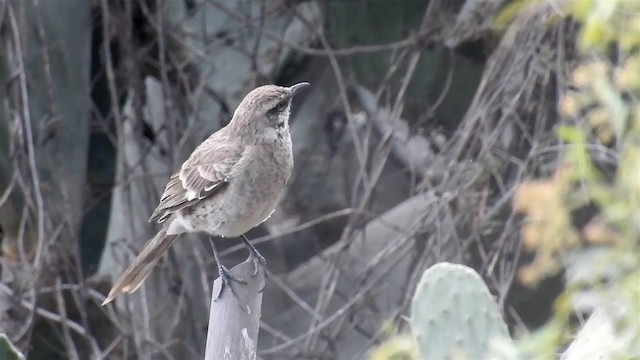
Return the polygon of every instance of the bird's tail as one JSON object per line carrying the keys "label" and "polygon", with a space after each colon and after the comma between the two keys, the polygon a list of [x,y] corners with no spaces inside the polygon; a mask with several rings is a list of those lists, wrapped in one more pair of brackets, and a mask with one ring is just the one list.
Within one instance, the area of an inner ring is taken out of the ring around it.
{"label": "bird's tail", "polygon": [[102,304],[103,306],[112,301],[117,296],[122,293],[132,293],[137,290],[159,260],[162,256],[172,244],[178,235],[166,235],[167,228],[165,225],[147,244],[116,282],[113,286],[104,302]]}

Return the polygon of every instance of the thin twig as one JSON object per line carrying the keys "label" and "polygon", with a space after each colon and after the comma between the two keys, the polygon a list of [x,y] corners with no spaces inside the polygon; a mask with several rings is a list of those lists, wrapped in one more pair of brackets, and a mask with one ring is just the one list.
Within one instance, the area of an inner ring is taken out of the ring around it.
{"label": "thin twig", "polygon": [[61,319],[63,337],[65,341],[67,354],[71,359],[76,360],[80,360],[75,344],[71,335],[68,323],[68,318],[66,310],[66,304],[60,288],[61,282],[60,278],[56,276],[56,293],[55,291],[57,310],[60,315]]}

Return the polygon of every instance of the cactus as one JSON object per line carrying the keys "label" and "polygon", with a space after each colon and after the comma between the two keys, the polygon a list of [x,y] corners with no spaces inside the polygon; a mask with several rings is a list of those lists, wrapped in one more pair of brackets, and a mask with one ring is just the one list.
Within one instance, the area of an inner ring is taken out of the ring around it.
{"label": "cactus", "polygon": [[411,324],[417,342],[421,359],[468,359],[495,358],[495,345],[501,345],[500,341],[511,342],[506,324],[503,320],[497,305],[480,276],[472,269],[462,265],[447,263],[438,263],[425,271],[417,288],[412,305]]}
{"label": "cactus", "polygon": [[24,356],[15,347],[8,338],[6,334],[0,332],[0,359],[5,360],[25,360]]}

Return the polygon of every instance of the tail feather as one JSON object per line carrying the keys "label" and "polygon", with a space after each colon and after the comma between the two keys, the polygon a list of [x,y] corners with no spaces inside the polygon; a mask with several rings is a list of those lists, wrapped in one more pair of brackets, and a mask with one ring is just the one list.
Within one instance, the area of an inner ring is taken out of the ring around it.
{"label": "tail feather", "polygon": [[171,245],[177,237],[177,235],[166,235],[166,227],[163,227],[154,238],[147,243],[143,249],[116,282],[113,286],[106,299],[102,304],[103,306],[112,301],[117,296],[122,293],[132,293],[138,289],[146,278],[150,273],[155,265]]}

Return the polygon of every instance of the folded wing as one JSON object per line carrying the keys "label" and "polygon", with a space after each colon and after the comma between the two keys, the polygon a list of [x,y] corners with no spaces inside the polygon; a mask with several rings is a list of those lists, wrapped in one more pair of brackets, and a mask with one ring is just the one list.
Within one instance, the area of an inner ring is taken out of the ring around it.
{"label": "folded wing", "polygon": [[228,185],[233,168],[240,158],[243,150],[235,142],[229,141],[220,136],[213,136],[198,146],[183,165],[180,170],[172,175],[165,189],[158,206],[148,221],[162,223],[174,212],[193,206],[202,200],[210,197],[221,191]]}

